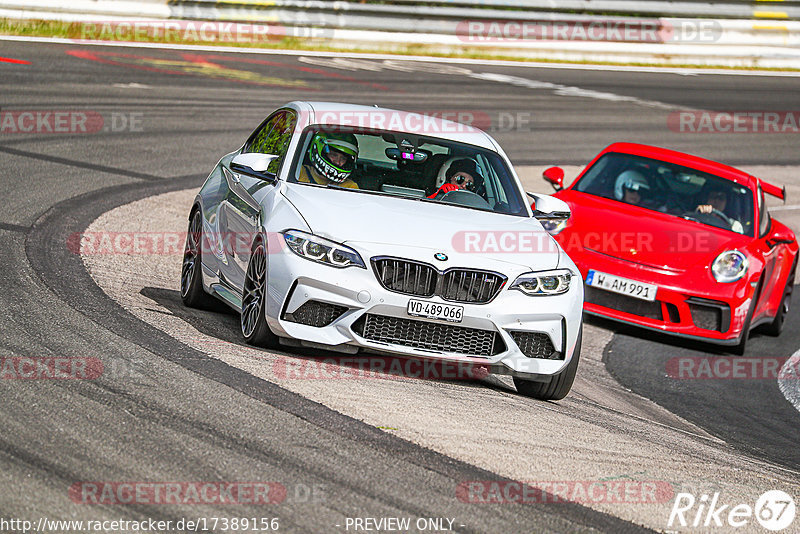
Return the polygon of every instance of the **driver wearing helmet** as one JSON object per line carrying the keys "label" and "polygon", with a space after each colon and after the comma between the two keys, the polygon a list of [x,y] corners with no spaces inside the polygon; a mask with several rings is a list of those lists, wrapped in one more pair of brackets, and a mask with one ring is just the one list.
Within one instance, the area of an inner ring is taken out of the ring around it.
{"label": "driver wearing helmet", "polygon": [[720,217],[729,225],[731,230],[738,233],[744,233],[743,227],[740,221],[735,218],[728,216],[725,211],[728,203],[728,192],[720,186],[713,186],[707,192],[705,197],[706,202],[697,206],[696,211],[700,213],[709,214],[714,214]]}
{"label": "driver wearing helmet", "polygon": [[432,199],[441,194],[447,193],[451,191],[464,190],[477,193],[483,184],[483,176],[480,166],[473,160],[469,158],[463,158],[452,162],[445,173],[445,183],[436,190],[433,194],[427,197]]}
{"label": "driver wearing helmet", "polygon": [[358,143],[356,137],[349,133],[317,133],[312,140],[308,152],[308,159],[310,165],[304,164],[301,168],[298,178],[298,182],[311,183],[321,185],[334,185],[340,187],[358,189],[358,185],[351,178],[358,155]]}
{"label": "driver wearing helmet", "polygon": [[623,172],[616,179],[614,190],[614,197],[618,200],[635,205],[642,205],[651,191],[650,185],[647,180],[640,172],[631,169]]}

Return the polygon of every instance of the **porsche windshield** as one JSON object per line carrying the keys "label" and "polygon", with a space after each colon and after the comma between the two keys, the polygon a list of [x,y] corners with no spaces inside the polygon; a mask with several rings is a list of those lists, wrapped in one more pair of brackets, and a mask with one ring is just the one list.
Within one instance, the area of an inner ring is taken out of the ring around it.
{"label": "porsche windshield", "polygon": [[311,127],[306,130],[300,141],[299,152],[289,178],[290,182],[345,188],[355,191],[394,196],[426,202],[439,202],[474,209],[528,217],[527,210],[515,179],[501,157],[497,153],[471,145],[435,138],[392,132]]}
{"label": "porsche windshield", "polygon": [[754,233],[753,192],[748,188],[726,179],[683,166],[638,156],[618,153],[608,153],[603,156],[589,169],[575,186],[575,190],[661,212],[750,236]]}

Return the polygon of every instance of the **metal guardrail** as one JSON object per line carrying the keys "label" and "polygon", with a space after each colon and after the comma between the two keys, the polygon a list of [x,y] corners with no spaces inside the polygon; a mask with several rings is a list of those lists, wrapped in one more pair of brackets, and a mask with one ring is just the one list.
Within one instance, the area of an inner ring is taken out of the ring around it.
{"label": "metal guardrail", "polygon": [[[273,0],[266,2],[255,0],[168,0],[169,8],[178,15],[188,12],[201,13],[209,10],[248,11],[254,16],[260,13],[283,11],[306,11],[311,17],[318,13],[357,15],[388,16],[418,14],[440,17],[476,17],[521,20],[542,20],[544,16],[561,20],[565,17],[600,16],[668,17],[685,17],[742,19],[800,20],[800,0],[728,0],[721,2],[698,0],[671,1],[667,0],[447,0],[439,0],[432,5],[418,0],[394,0],[382,3],[362,3],[342,1],[308,0]],[[411,31],[407,26],[397,30]]]}
{"label": "metal guardrail", "polygon": [[[252,40],[254,35],[292,38],[307,42],[358,50],[407,51],[417,47],[423,51],[452,54],[471,50],[487,55],[568,61],[580,61],[800,69],[800,0],[744,2],[729,0],[719,4],[695,0],[672,2],[665,0],[440,0],[433,6],[417,0],[391,0],[387,3],[360,3],[356,1],[290,0],[95,0],[0,0],[0,17],[80,21],[97,26],[97,21],[116,21],[122,26],[154,23],[157,27],[184,28],[197,41],[196,30],[208,22],[210,35],[202,39],[215,41],[214,31],[219,32],[219,43],[230,42],[230,25],[243,26],[234,32]],[[771,20],[753,19],[753,6],[769,9],[784,9]],[[687,6],[698,8],[694,17],[678,17]],[[700,17],[700,13],[714,13],[712,17]],[[653,16],[642,16],[644,10]]]}
{"label": "metal guardrail", "polygon": [[[341,1],[299,0],[273,0],[268,3],[243,0],[168,0],[171,19],[205,20],[277,24],[287,28],[316,28],[316,32],[286,33],[301,37],[326,38],[326,31],[353,30],[431,35],[435,39],[450,39],[452,44],[487,46],[503,46],[524,45],[537,41],[562,41],[693,44],[780,46],[800,46],[800,23],[784,19],[780,21],[755,21],[751,19],[723,19],[642,17],[529,10],[522,11],[471,7],[455,7],[448,4],[477,5],[477,0],[455,0],[445,5],[422,5],[414,0],[395,0],[390,4],[372,4]],[[647,2],[616,0],[594,0],[590,2],[573,2],[598,6],[624,4],[632,6],[674,4],[669,2]],[[498,6],[544,4],[539,0],[487,0]],[[708,5],[696,1],[693,5]]]}
{"label": "metal guardrail", "polygon": [[[475,7],[484,6],[494,8],[529,10],[544,10],[554,12],[575,12],[587,14],[611,13],[635,16],[732,18],[784,18],[800,15],[800,2],[791,0],[725,0],[719,3],[707,0],[685,0],[679,1],[657,0],[445,0],[438,2],[450,6],[470,6]],[[421,3],[418,0],[392,0],[392,3],[401,4]]]}

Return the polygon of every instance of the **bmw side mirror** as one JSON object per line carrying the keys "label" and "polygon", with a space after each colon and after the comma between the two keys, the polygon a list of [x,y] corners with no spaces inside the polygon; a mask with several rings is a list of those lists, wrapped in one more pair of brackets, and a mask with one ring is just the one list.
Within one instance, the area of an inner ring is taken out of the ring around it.
{"label": "bmw side mirror", "polygon": [[533,209],[533,216],[539,220],[554,220],[563,221],[569,219],[571,215],[571,211],[568,204],[562,200],[549,195],[545,195],[528,192],[526,194],[534,200]]}
{"label": "bmw side mirror", "polygon": [[543,178],[553,186],[556,191],[559,191],[563,189],[563,182],[565,174],[562,168],[558,167],[550,167],[543,172]]}
{"label": "bmw side mirror", "polygon": [[234,157],[230,164],[231,170],[240,173],[266,181],[273,181],[277,178],[274,173],[268,172],[268,168],[272,161],[280,156],[270,154],[252,153],[242,153]]}

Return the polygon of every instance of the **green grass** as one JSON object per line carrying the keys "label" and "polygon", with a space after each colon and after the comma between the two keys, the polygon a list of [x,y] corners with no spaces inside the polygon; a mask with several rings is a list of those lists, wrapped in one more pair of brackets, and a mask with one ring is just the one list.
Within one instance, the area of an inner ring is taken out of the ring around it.
{"label": "green grass", "polygon": [[[375,53],[403,56],[409,55],[442,58],[457,58],[513,61],[523,63],[572,64],[583,64],[621,66],[709,69],[784,71],[796,71],[800,69],[749,67],[738,67],[690,64],[664,64],[643,62],[583,61],[568,61],[559,59],[537,58],[528,58],[505,54],[501,51],[493,52],[485,49],[465,46],[457,51],[442,52],[435,47],[417,44],[401,46],[375,47],[357,47],[337,46],[330,41],[320,41],[308,42],[296,37],[273,36],[264,41],[254,42],[226,42],[184,39],[178,41],[160,36],[146,36],[145,40],[136,38],[136,42],[167,43],[174,44],[235,47],[305,51]],[[0,35],[65,38],[78,40],[85,38],[83,23],[71,22],[36,20],[24,20],[0,18]],[[113,41],[108,34],[99,33],[93,41]]]}

